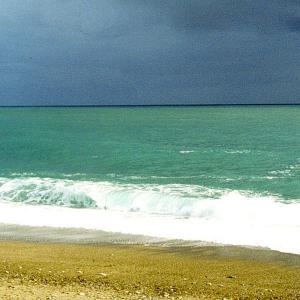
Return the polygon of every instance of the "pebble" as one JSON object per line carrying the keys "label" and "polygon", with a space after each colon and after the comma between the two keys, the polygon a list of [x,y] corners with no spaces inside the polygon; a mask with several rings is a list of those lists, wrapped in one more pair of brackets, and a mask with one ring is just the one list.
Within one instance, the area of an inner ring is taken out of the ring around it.
{"label": "pebble", "polygon": [[105,273],[99,273],[100,276],[106,277],[108,275]]}

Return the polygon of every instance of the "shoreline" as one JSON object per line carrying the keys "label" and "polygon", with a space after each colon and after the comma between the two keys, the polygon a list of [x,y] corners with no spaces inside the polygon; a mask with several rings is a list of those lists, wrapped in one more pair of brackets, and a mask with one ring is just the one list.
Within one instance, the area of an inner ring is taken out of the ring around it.
{"label": "shoreline", "polygon": [[[294,299],[300,298],[300,255],[288,254],[266,249],[213,245],[192,245],[171,241],[158,241],[151,238],[135,236],[134,240],[127,235],[99,232],[73,230],[69,229],[33,228],[5,224],[6,230],[1,230],[0,239],[0,293],[1,299],[12,299],[8,296],[26,295],[26,299],[78,299],[187,299]],[[20,230],[23,227],[23,238],[12,233]]]}
{"label": "shoreline", "polygon": [[185,240],[154,237],[144,235],[128,234],[91,229],[77,228],[65,228],[42,226],[43,227],[0,223],[0,241],[8,241],[24,242],[44,244],[66,244],[89,245],[97,245],[140,246],[157,248],[178,249],[185,249],[185,251],[198,251],[208,249],[216,256],[235,257],[247,259],[254,259],[258,261],[275,262],[280,262],[289,265],[300,266],[300,255],[294,253],[284,252],[264,247],[248,245],[239,245],[225,244],[203,241]]}

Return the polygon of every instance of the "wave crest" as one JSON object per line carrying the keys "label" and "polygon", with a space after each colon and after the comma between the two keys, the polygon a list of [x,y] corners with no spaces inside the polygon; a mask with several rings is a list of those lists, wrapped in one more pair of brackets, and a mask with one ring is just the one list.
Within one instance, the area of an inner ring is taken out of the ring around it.
{"label": "wave crest", "polygon": [[31,204],[36,204],[51,205],[64,206],[76,208],[97,207],[96,202],[84,192],[79,190],[73,190],[72,185],[62,181],[58,181],[34,178],[27,179],[0,179],[0,199],[5,201],[20,202]]}

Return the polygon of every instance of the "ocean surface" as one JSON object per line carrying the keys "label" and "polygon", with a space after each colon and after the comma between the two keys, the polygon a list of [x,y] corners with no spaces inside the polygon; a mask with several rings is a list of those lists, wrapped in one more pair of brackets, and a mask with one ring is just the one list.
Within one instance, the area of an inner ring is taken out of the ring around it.
{"label": "ocean surface", "polygon": [[214,107],[124,107],[0,108],[0,224],[10,224],[97,229],[107,231],[144,235],[174,239],[195,240],[228,244],[268,247],[272,249],[300,254],[300,106],[220,106]]}

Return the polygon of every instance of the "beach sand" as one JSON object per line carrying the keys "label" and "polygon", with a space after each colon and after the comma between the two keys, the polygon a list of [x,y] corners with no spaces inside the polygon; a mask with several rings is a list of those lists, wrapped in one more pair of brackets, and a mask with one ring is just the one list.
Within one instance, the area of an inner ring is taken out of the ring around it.
{"label": "beach sand", "polygon": [[253,249],[230,246],[206,246],[202,247],[190,246],[171,246],[165,247],[161,244],[157,245],[133,245],[105,243],[84,244],[32,242],[1,240],[0,245],[0,299],[163,299],[300,299],[300,256],[288,254],[262,249]]}

